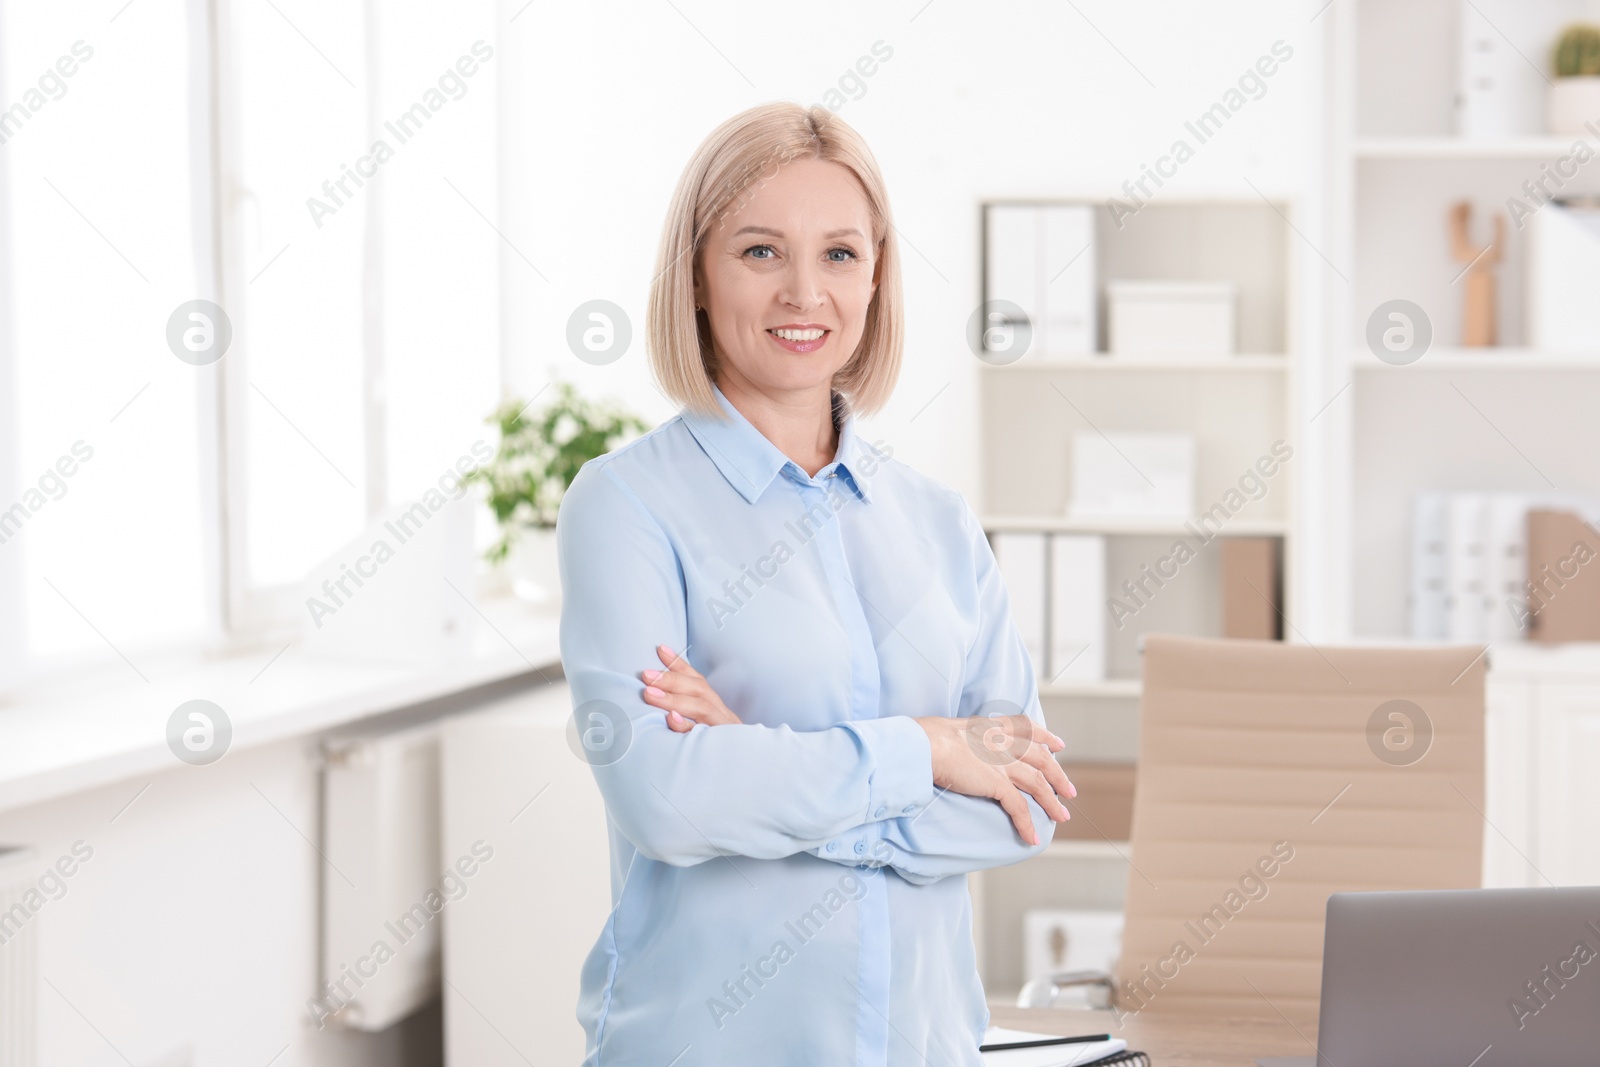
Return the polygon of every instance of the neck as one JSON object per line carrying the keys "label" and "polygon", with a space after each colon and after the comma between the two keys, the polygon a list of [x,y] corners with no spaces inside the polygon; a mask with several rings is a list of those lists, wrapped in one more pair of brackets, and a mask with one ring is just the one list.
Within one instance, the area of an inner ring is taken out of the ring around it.
{"label": "neck", "polygon": [[733,374],[725,373],[718,376],[716,384],[734,407],[786,456],[811,476],[836,458],[839,436],[832,419],[832,394],[830,385],[778,392],[763,390]]}

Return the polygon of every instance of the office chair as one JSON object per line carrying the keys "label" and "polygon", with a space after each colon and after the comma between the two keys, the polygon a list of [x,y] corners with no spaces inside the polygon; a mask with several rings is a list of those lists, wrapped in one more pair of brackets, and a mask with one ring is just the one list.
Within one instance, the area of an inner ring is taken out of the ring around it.
{"label": "office chair", "polygon": [[1122,951],[1113,975],[1077,972],[1034,980],[1019,995],[1019,1007],[1050,1007],[1066,989],[1087,989],[1090,1006],[1239,1016],[1291,1015],[1314,1022],[1318,1007],[1325,903],[1334,891],[1470,888],[1482,884],[1485,651],[1480,647],[1361,648],[1147,635],[1144,645],[1139,754]]}

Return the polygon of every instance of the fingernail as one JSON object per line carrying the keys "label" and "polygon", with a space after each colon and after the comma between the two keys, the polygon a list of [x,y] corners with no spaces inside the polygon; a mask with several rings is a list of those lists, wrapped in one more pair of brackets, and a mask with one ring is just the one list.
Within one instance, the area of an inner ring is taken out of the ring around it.
{"label": "fingernail", "polygon": [[660,697],[665,696],[664,691],[654,686],[646,686],[644,691],[653,696]]}
{"label": "fingernail", "polygon": [[680,723],[683,721],[681,716],[675,711],[670,711],[669,709],[668,716],[669,720],[675,723]]}
{"label": "fingernail", "polygon": [[1069,782],[1069,797],[1074,798],[1078,795],[1078,791],[1076,789],[1074,785]]}
{"label": "fingernail", "polygon": [[648,682],[654,682],[660,677],[662,672],[652,669],[643,671],[643,679]]}
{"label": "fingernail", "polygon": [[673,655],[671,648],[663,644],[658,646],[658,651],[664,652],[669,656]]}

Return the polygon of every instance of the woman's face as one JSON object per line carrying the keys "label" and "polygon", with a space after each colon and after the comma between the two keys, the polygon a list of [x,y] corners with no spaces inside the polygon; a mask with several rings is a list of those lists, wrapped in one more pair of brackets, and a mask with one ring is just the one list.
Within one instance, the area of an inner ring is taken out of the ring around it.
{"label": "woman's face", "polygon": [[747,191],[707,237],[695,283],[696,301],[706,309],[722,375],[731,373],[756,386],[776,391],[827,387],[836,371],[848,361],[863,337],[866,313],[876,288],[877,265],[866,195],[852,173],[840,164],[814,159],[799,159],[786,164]]}

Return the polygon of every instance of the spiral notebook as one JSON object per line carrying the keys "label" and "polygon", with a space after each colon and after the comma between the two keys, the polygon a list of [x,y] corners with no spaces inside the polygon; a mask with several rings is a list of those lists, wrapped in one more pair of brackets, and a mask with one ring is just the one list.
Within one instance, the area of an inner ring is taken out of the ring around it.
{"label": "spiral notebook", "polygon": [[[1130,1067],[1148,1067],[1150,1061],[1143,1053],[1127,1051],[1126,1041],[1118,1037],[1102,1041],[981,1051],[984,1067],[1097,1067],[1126,1064]],[[988,1027],[982,1037],[982,1046],[1045,1041],[1061,1035]]]}

